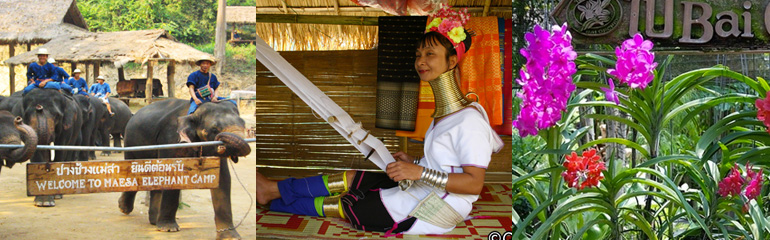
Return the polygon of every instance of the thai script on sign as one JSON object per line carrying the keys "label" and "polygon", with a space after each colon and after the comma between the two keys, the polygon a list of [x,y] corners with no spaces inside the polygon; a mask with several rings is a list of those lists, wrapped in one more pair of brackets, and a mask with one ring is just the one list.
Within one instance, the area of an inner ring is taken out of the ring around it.
{"label": "thai script on sign", "polygon": [[101,166],[84,166],[80,163],[75,163],[74,166],[70,166],[64,165],[58,168],[56,168],[56,172],[58,176],[69,175],[86,175],[109,174],[115,174],[120,173],[120,166],[117,166],[113,163],[106,163]]}
{"label": "thai script on sign", "polygon": [[184,164],[180,159],[174,163],[163,163],[159,160],[156,160],[156,164],[151,161],[146,161],[142,164],[136,162],[132,162],[131,169],[131,173],[136,173],[157,172],[180,172],[184,171]]}

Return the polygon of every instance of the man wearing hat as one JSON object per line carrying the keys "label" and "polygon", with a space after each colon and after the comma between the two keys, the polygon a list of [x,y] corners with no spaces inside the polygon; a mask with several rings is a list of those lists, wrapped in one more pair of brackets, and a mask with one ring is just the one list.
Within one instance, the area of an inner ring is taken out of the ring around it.
{"label": "man wearing hat", "polygon": [[[210,73],[210,69],[216,62],[208,56],[202,56],[196,63],[201,69],[190,74],[186,83],[189,89],[191,97],[191,104],[188,111],[188,115],[193,113],[198,107],[200,105],[205,102],[217,102],[224,99],[223,97],[219,97],[217,89],[220,84],[216,76],[212,73]],[[231,102],[236,103],[234,101],[230,100]]]}
{"label": "man wearing hat", "polygon": [[54,81],[58,83],[61,89],[68,93],[72,93],[72,88],[67,83],[66,85],[66,80],[70,78],[69,74],[62,68],[58,66],[57,62],[56,61],[53,57],[49,57],[47,62],[53,65],[55,70],[56,75],[55,73],[53,80]]}
{"label": "man wearing hat", "polygon": [[112,116],[115,114],[111,111],[111,107],[108,100],[108,96],[109,96],[111,92],[109,84],[105,83],[105,80],[103,76],[98,76],[96,80],[97,80],[97,83],[92,84],[89,90],[90,95],[101,99],[102,101],[107,107],[110,116]]}
{"label": "man wearing hat", "polygon": [[46,48],[40,48],[36,54],[39,61],[31,63],[28,67],[26,75],[28,79],[28,86],[24,88],[23,93],[25,94],[31,90],[37,87],[49,89],[60,89],[59,83],[53,82],[52,84],[53,79],[56,78],[56,67],[53,65],[47,62],[48,56],[49,54]]}
{"label": "man wearing hat", "polygon": [[86,81],[82,78],[80,77],[81,71],[82,70],[76,69],[73,72],[72,77],[69,78],[66,83],[73,88],[72,93],[75,94],[80,94],[88,96],[87,89],[87,85]]}

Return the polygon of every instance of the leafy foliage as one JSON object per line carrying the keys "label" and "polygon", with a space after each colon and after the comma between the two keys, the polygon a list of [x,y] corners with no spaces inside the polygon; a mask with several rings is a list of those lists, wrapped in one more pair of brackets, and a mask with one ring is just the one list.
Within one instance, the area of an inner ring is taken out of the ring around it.
{"label": "leafy foliage", "polygon": [[[152,29],[164,29],[181,42],[188,43],[207,43],[213,41],[216,27],[217,0],[145,0],[141,1],[125,0],[83,0],[76,2],[91,31],[100,31],[104,32]],[[255,6],[255,0],[228,0],[228,6]]]}

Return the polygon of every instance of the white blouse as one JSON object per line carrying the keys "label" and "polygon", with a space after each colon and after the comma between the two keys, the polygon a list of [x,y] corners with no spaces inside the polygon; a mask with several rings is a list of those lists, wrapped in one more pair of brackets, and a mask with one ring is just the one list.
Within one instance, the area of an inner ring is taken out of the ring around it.
{"label": "white blouse", "polygon": [[[471,104],[476,108],[466,108],[445,117],[438,122],[432,122],[425,136],[424,156],[420,162],[421,166],[439,170],[449,173],[463,173],[463,166],[472,166],[486,169],[491,159],[491,154],[500,150],[503,145],[502,141],[489,125],[489,122],[482,106],[475,102]],[[479,195],[450,193],[436,189],[420,181],[416,181],[407,191],[402,191],[397,187],[386,189],[381,189],[381,200],[395,222],[400,222],[407,219],[409,214],[423,198],[427,197],[433,190],[466,219],[472,209],[472,203],[478,199]],[[404,234],[441,234],[450,231],[455,227],[444,229],[425,222],[418,219],[411,228]]]}

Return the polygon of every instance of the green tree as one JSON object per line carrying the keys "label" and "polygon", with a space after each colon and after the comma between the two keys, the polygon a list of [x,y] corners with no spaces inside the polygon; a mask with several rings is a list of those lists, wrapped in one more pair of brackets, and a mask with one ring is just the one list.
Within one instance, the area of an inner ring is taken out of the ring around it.
{"label": "green tree", "polygon": [[[84,0],[78,2],[78,6],[91,31],[100,31],[104,32],[152,29],[164,29],[181,42],[197,44],[213,42],[216,23],[217,1],[213,0],[144,0],[140,1],[124,0]],[[229,6],[255,6],[255,0],[227,0]]]}

